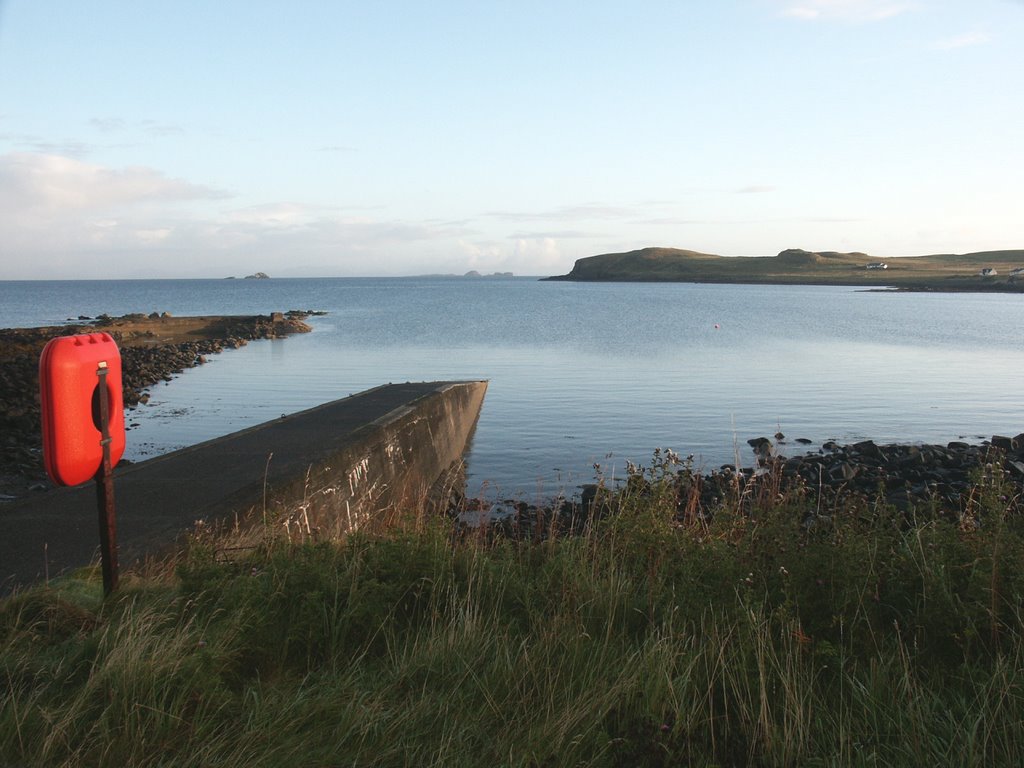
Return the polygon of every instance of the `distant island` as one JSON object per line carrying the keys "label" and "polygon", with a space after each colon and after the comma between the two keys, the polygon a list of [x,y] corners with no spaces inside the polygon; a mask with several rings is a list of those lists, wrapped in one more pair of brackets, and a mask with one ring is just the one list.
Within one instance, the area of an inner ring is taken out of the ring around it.
{"label": "distant island", "polygon": [[1008,250],[881,259],[859,252],[811,252],[800,249],[787,249],[772,257],[728,257],[680,249],[651,247],[628,252],[597,255],[577,260],[571,272],[566,275],[543,278],[554,281],[686,282],[701,283],[796,284],[845,285],[920,291],[983,291],[1024,292],[1024,250]]}
{"label": "distant island", "polygon": [[483,274],[476,270],[471,270],[460,275],[455,273],[432,273],[416,275],[411,277],[422,279],[442,279],[458,278],[481,279],[485,278],[490,279],[501,278],[505,279],[514,277],[513,272],[495,272],[488,274]]}

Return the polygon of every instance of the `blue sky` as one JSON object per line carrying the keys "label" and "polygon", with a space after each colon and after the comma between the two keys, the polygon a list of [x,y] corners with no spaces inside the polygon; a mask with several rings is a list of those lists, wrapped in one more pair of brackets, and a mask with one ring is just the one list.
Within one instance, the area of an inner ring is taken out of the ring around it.
{"label": "blue sky", "polygon": [[275,276],[344,276],[507,271],[538,275],[565,273],[578,257],[657,245],[731,255],[771,255],[783,249],[858,250],[885,257],[1024,247],[1024,54],[1024,2],[1017,0],[750,0],[615,2],[349,2],[0,0],[0,279],[108,277],[217,277],[263,271]]}

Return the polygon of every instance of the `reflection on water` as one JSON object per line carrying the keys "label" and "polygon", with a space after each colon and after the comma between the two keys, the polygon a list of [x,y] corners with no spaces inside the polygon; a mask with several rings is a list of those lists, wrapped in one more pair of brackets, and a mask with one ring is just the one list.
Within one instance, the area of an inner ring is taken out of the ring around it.
{"label": "reflection on water", "polygon": [[749,455],[746,438],[783,431],[792,440],[942,441],[1024,431],[1024,405],[1018,393],[1024,355],[1016,330],[1024,326],[1024,297],[1011,295],[873,293],[832,287],[545,283],[529,280],[401,279],[274,280],[266,281],[145,281],[0,284],[0,325],[47,323],[81,314],[169,311],[175,314],[238,314],[297,308],[325,309],[330,315],[309,319],[315,332],[279,341],[259,342],[209,358],[209,363],[152,390],[152,400],[133,414],[127,455],[137,458],[191,444],[384,383],[414,380],[490,379],[490,385],[467,461],[471,492],[485,484],[489,495],[541,500],[593,479],[595,463],[609,476],[622,473],[625,460],[645,461],[659,445],[695,455],[698,466],[711,467]]}

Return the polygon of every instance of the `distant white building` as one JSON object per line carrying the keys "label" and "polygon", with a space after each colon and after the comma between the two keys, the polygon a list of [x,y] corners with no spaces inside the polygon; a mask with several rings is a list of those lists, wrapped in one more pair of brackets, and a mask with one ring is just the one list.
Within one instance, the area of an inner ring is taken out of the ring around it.
{"label": "distant white building", "polygon": [[996,276],[998,273],[996,269],[992,268],[983,268],[978,274],[983,277],[989,277]]}
{"label": "distant white building", "polygon": [[866,269],[871,270],[884,270],[888,269],[887,263],[883,262],[874,262],[866,265]]}

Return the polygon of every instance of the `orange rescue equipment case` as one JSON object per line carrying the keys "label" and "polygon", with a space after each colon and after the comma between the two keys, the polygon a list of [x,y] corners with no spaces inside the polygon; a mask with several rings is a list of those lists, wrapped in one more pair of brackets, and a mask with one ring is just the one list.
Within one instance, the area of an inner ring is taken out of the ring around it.
{"label": "orange rescue equipment case", "polygon": [[[116,344],[110,335],[104,332],[54,338],[45,347],[40,358],[40,397],[42,424],[44,465],[51,479],[59,485],[78,485],[95,477],[103,462],[100,392],[101,382],[105,380],[108,400],[108,431],[110,438],[110,465],[116,465],[125,450],[125,430],[122,391],[121,357]],[[106,376],[97,375],[105,368]]]}

